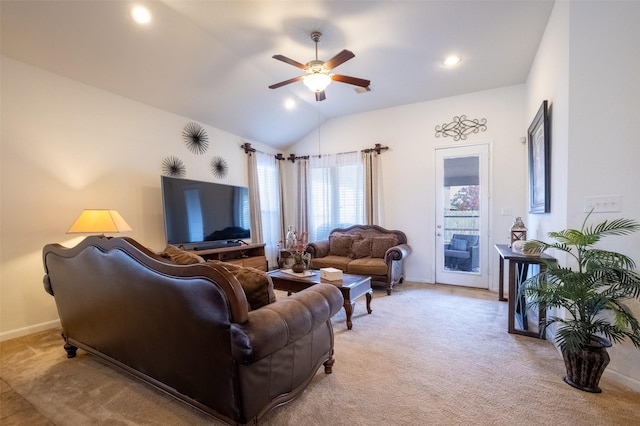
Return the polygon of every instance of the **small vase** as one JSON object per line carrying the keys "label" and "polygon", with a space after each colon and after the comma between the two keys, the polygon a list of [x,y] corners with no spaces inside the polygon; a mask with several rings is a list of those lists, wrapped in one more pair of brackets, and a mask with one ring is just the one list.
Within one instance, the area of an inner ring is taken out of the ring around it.
{"label": "small vase", "polygon": [[306,271],[309,267],[310,255],[306,253],[305,254],[297,253],[293,254],[294,263],[292,267],[293,272],[300,273]]}
{"label": "small vase", "polygon": [[306,268],[305,264],[301,261],[299,262],[297,262],[292,265],[292,271],[296,273],[301,273],[305,271],[306,269]]}

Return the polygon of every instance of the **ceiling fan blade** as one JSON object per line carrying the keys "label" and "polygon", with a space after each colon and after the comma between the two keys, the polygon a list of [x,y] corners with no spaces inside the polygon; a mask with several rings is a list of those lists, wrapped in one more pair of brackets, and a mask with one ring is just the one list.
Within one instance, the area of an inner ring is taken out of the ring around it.
{"label": "ceiling fan blade", "polygon": [[282,55],[274,55],[273,58],[284,62],[294,66],[301,69],[306,70],[307,66],[301,63],[289,58]]}
{"label": "ceiling fan blade", "polygon": [[282,82],[274,84],[269,86],[270,89],[275,89],[281,87],[285,85],[290,84],[303,79],[305,77],[301,76],[298,76]]}
{"label": "ceiling fan blade", "polygon": [[340,82],[358,86],[363,87],[368,87],[370,84],[370,80],[363,79],[344,75],[330,74],[332,80]]}
{"label": "ceiling fan blade", "polygon": [[345,49],[340,52],[330,59],[324,63],[324,68],[328,70],[332,70],[332,69],[349,60],[356,56],[354,53],[350,51]]}
{"label": "ceiling fan blade", "polygon": [[315,92],[316,101],[322,101],[326,99],[325,92],[323,91],[319,92]]}

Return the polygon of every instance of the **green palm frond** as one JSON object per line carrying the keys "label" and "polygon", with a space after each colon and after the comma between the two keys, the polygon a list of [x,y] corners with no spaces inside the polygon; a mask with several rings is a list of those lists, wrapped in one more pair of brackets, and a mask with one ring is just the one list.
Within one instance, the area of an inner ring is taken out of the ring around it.
{"label": "green palm frond", "polygon": [[612,235],[627,235],[639,230],[640,230],[640,223],[630,219],[618,219],[611,221],[605,221],[598,224],[587,227],[583,226],[583,232],[588,235],[597,235],[601,236]]}
{"label": "green palm frond", "polygon": [[624,301],[640,298],[640,275],[635,271],[636,263],[629,256],[616,252],[592,247],[606,235],[623,236],[640,230],[640,223],[630,219],[607,220],[594,225],[587,225],[588,214],[579,230],[571,229],[548,233],[553,242],[530,240],[525,245],[525,251],[532,253],[541,253],[551,248],[566,253],[575,259],[577,268],[563,267],[554,262],[546,262],[544,271],[527,279],[522,288],[529,307],[546,307],[563,308],[566,312],[566,317],[550,316],[540,323],[541,335],[553,324],[557,324],[556,340],[562,351],[578,352],[585,345],[598,336],[603,337],[616,344],[628,339],[640,350],[640,324]]}

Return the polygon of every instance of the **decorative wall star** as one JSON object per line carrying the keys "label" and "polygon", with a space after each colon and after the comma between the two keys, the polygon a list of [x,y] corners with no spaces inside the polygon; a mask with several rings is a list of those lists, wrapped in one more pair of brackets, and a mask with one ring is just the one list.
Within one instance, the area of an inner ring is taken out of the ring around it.
{"label": "decorative wall star", "polygon": [[220,179],[224,179],[227,175],[228,171],[228,165],[226,161],[221,157],[217,156],[212,159],[210,164],[212,173],[214,176]]}
{"label": "decorative wall star", "polygon": [[193,122],[189,122],[185,127],[182,133],[184,139],[186,143],[189,150],[196,154],[202,154],[206,152],[208,148],[209,144],[208,140],[208,136],[202,126],[197,123]]}
{"label": "decorative wall star", "polygon": [[164,174],[170,176],[175,177],[179,177],[181,178],[185,176],[186,172],[186,168],[183,162],[178,157],[174,156],[169,156],[164,159],[162,163],[162,170]]}

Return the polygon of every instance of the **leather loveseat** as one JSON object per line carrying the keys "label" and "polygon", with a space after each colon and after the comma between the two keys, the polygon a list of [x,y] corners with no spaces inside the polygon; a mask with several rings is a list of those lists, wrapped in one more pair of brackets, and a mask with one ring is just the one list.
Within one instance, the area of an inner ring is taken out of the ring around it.
{"label": "leather loveseat", "polygon": [[349,274],[370,276],[373,285],[383,286],[390,295],[395,284],[402,283],[404,276],[404,261],[411,252],[411,248],[407,243],[407,237],[403,232],[396,230],[388,230],[376,225],[355,225],[350,227],[333,229],[329,234],[328,240],[312,242],[308,244],[306,251],[311,254],[310,266],[314,269],[333,267]]}
{"label": "leather loveseat", "polygon": [[73,249],[51,244],[43,248],[45,290],[55,297],[68,357],[74,358],[78,347],[101,358],[154,386],[229,424],[255,424],[272,409],[299,396],[323,364],[329,374],[334,361],[334,337],[330,318],[342,307],[343,301],[340,291],[334,285],[320,284],[275,302],[271,280],[266,281],[270,288],[253,291],[262,293],[264,306],[250,306],[240,281],[244,272],[234,273],[221,264],[200,264],[180,265],[157,255],[130,238],[87,237]]}

